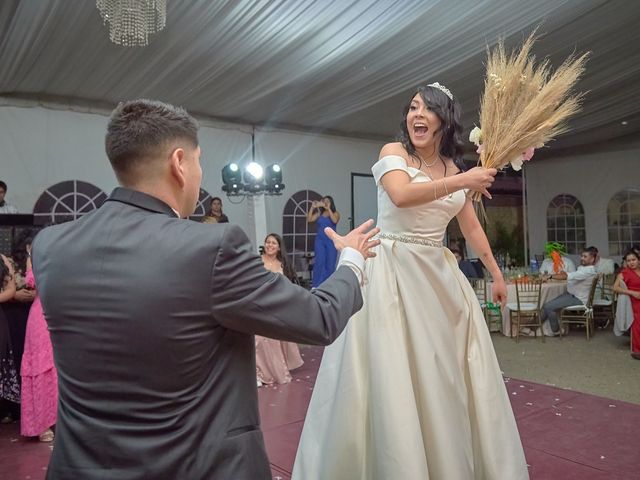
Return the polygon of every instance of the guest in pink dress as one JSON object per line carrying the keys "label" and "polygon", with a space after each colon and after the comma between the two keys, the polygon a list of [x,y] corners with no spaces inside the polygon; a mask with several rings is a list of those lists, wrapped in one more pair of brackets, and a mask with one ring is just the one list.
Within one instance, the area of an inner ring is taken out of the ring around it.
{"label": "guest in pink dress", "polygon": [[[272,339],[255,335],[256,351],[256,365],[258,385],[265,384],[283,384],[291,382],[292,378],[290,371],[302,366],[303,362],[297,344]],[[265,239],[262,258],[265,268],[276,273],[283,274],[296,284],[296,274],[287,258],[280,236],[271,232]]]}
{"label": "guest in pink dress", "polygon": [[[58,397],[57,378],[57,372],[54,365],[51,341],[39,296],[37,294],[30,310],[27,324],[24,350],[21,369],[22,385],[21,414],[21,435],[30,437],[38,436],[41,442],[49,442],[53,440],[54,434],[51,428],[56,422]],[[35,281],[29,258],[26,279],[27,285],[31,288],[35,288]]]}

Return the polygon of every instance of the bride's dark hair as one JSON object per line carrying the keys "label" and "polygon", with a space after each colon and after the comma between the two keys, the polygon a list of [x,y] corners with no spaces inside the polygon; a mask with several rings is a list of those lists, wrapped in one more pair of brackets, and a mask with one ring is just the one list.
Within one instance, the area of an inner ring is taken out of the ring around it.
{"label": "bride's dark hair", "polygon": [[412,94],[411,98],[404,108],[400,134],[398,138],[408,153],[422,164],[422,160],[417,153],[415,147],[411,141],[407,127],[406,122],[412,99],[419,93],[427,108],[433,112],[440,118],[441,125],[438,131],[442,131],[439,154],[442,162],[442,157],[451,158],[460,170],[464,170],[463,156],[464,150],[464,144],[462,139],[463,127],[460,120],[461,116],[461,108],[457,101],[451,99],[442,91],[436,87],[426,86],[421,86]]}

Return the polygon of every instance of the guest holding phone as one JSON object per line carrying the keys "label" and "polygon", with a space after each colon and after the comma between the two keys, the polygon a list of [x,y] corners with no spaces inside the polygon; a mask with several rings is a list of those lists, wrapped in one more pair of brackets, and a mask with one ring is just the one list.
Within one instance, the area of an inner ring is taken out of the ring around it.
{"label": "guest holding phone", "polygon": [[307,214],[308,223],[316,222],[317,231],[314,250],[315,254],[313,267],[312,286],[317,287],[332,274],[335,270],[337,258],[337,252],[332,242],[324,231],[327,226],[335,231],[340,218],[340,214],[336,209],[334,201],[331,196],[326,196],[320,201],[314,201]]}

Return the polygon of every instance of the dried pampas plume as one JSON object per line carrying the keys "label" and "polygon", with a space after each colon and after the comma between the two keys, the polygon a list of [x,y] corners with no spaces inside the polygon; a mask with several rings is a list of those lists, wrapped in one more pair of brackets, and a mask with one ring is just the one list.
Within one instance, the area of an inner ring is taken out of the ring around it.
{"label": "dried pampas plume", "polygon": [[572,55],[552,74],[548,59],[538,65],[534,65],[535,59],[530,53],[535,40],[535,30],[525,41],[519,51],[507,54],[502,39],[492,51],[488,51],[485,87],[480,106],[481,144],[479,149],[481,165],[487,168],[503,168],[511,162],[521,161],[523,152],[532,147],[539,148],[557,136],[567,131],[567,119],[579,111],[584,94],[572,94],[572,89],[583,74],[588,53],[578,56]]}

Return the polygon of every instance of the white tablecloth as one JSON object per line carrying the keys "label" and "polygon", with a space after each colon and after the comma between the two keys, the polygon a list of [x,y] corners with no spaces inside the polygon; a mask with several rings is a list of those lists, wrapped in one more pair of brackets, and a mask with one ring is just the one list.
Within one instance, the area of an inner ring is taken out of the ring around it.
{"label": "white tablecloth", "polygon": [[[567,282],[550,280],[550,281],[543,283],[541,289],[541,299],[540,306],[549,301],[567,292]],[[511,336],[511,328],[509,310],[503,306],[502,313],[502,333],[506,336]],[[507,283],[507,303],[517,303],[516,286],[514,283]],[[488,295],[491,299],[491,289],[492,283],[489,283],[488,288]]]}

